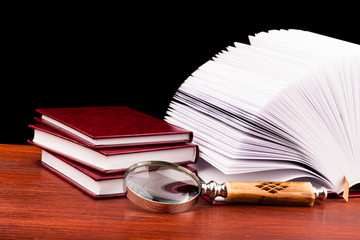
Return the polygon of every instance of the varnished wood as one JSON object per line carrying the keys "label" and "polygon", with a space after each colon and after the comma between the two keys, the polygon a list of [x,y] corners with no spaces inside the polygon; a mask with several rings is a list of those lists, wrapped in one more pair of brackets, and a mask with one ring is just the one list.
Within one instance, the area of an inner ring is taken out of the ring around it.
{"label": "varnished wood", "polygon": [[232,203],[244,203],[265,204],[294,205],[313,206],[315,198],[313,187],[310,182],[288,182],[284,183],[280,182],[235,182],[227,181],[225,182],[227,189],[227,196],[226,201]]}
{"label": "varnished wood", "polygon": [[38,166],[34,161],[40,158],[40,150],[31,146],[9,145],[0,145],[0,239],[11,239],[15,238],[26,239],[114,239],[139,238],[166,239],[170,238],[179,239],[360,239],[359,227],[360,223],[360,198],[352,198],[348,204],[342,199],[328,199],[324,202],[316,201],[313,207],[252,205],[240,205],[212,206],[201,199],[196,206],[189,211],[177,214],[155,213],[140,209],[125,198],[94,200],[62,180]]}

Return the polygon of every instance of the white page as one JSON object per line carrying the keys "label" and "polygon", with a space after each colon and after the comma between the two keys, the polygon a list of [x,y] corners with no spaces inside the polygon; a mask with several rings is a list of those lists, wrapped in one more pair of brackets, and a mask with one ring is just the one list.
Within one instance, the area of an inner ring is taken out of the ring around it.
{"label": "white page", "polygon": [[[238,159],[243,158],[250,159],[248,158],[258,159],[261,151],[267,158],[286,159],[292,161],[301,161],[301,155],[297,152],[285,145],[281,145],[258,138],[253,137],[240,131],[237,131],[224,123],[211,118],[206,118],[206,115],[201,116],[201,114],[197,111],[192,110],[188,107],[174,104],[171,104],[171,108],[178,111],[172,114],[177,120],[170,120],[171,123],[187,128],[192,128],[194,132],[194,143],[201,140],[197,138],[205,139],[209,139],[207,144],[212,144],[214,149],[230,158],[236,158]],[[232,133],[237,133],[237,135],[228,136]]]}
{"label": "white page", "polygon": [[[216,119],[227,124],[233,128],[244,133],[254,136],[266,139],[271,141],[283,143],[283,145],[289,146],[293,147],[290,142],[285,139],[276,136],[270,132],[266,131],[263,129],[256,129],[252,126],[248,125],[248,123],[243,122],[240,120],[233,117],[235,116],[228,115],[223,112],[217,112],[213,109],[209,108],[209,106],[199,104],[198,102],[191,101],[184,98],[177,98],[177,96],[174,98],[182,101],[190,106],[197,111]],[[196,116],[196,122],[200,116]],[[181,113],[183,116],[187,114]]]}
{"label": "white page", "polygon": [[319,176],[314,175],[305,171],[295,169],[281,170],[273,170],[259,171],[254,173],[242,174],[225,174],[218,170],[201,158],[200,158],[197,164],[191,166],[197,168],[198,174],[201,179],[205,182],[215,181],[220,184],[226,181],[285,181],[294,180],[302,178],[309,178],[315,187],[325,186],[329,188],[333,187],[324,179]]}

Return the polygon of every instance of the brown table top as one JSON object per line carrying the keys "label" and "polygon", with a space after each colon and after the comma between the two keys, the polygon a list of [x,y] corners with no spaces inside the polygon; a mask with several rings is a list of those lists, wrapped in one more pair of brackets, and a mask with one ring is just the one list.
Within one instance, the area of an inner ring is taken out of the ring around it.
{"label": "brown table top", "polygon": [[41,158],[41,150],[33,146],[21,145],[0,145],[0,239],[22,238],[67,239],[98,239],[143,238],[164,239],[172,238],[179,239],[200,239],[204,238],[221,239],[323,239],[360,239],[360,198],[352,198],[348,204],[342,199],[328,199],[323,202],[316,202],[313,207],[279,206],[239,205],[213,206],[201,199],[194,208],[187,212],[175,214],[153,213],[140,209],[125,198],[94,200],[61,179],[37,165],[35,161]]}

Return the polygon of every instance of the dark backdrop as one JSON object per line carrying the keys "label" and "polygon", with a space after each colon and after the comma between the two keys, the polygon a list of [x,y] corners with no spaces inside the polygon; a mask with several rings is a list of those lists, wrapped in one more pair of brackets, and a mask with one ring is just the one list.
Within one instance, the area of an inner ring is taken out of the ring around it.
{"label": "dark backdrop", "polygon": [[191,73],[217,53],[235,41],[248,43],[247,36],[261,31],[284,28],[295,28],[312,31],[360,44],[359,27],[358,6],[345,4],[324,5],[313,1],[301,4],[287,1],[291,4],[244,4],[240,2],[234,6],[229,4],[205,5],[200,8],[192,6],[145,5],[123,6],[49,6],[45,5],[15,6],[3,9],[6,12],[2,37],[6,42],[4,46],[1,103],[1,122],[0,143],[10,143],[25,144],[27,139],[32,138],[32,131],[27,128],[28,124],[33,122],[34,109],[44,107],[96,106],[109,105],[126,105],[156,117],[163,118],[169,103],[176,90]]}

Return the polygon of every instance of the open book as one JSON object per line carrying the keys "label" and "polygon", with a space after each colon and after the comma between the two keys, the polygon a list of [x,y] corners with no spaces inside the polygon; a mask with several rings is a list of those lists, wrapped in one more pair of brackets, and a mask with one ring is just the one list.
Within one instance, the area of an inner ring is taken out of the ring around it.
{"label": "open book", "polygon": [[[170,104],[165,121],[190,130],[194,133],[193,142],[199,145],[201,158],[221,172],[227,180],[279,180],[283,181],[299,179],[311,181],[316,186],[320,185],[338,193],[342,192],[347,181],[350,187],[360,183],[360,46],[355,44],[300,30],[275,30],[264,32],[249,37],[251,45],[236,43],[217,55],[196,70],[179,88]],[[210,171],[208,167],[203,168],[200,161],[198,168],[199,176],[204,176]]]}

